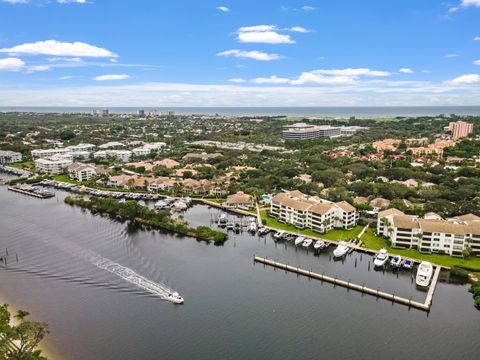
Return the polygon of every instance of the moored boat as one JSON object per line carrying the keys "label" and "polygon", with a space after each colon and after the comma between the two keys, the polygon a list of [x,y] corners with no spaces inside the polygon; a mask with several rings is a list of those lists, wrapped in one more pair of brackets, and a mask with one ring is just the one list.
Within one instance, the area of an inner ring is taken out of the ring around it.
{"label": "moored boat", "polygon": [[342,258],[348,253],[349,249],[348,245],[345,241],[341,241],[333,252],[334,258],[338,259]]}
{"label": "moored boat", "polygon": [[294,242],[295,246],[299,246],[301,244],[305,241],[305,237],[301,235],[299,237],[298,235]]}
{"label": "moored boat", "polygon": [[416,280],[416,285],[420,287],[428,287],[430,283],[433,273],[433,266],[430,262],[422,261],[419,266],[417,271]]}
{"label": "moored boat", "polygon": [[321,240],[317,240],[314,245],[314,249],[316,250],[320,250],[324,249],[327,245],[327,243],[325,241]]}
{"label": "moored boat", "polygon": [[308,238],[307,239],[306,238],[302,244],[303,247],[306,248],[310,247],[313,242],[313,240]]}
{"label": "moored boat", "polygon": [[397,268],[399,268],[402,264],[402,257],[398,255],[393,255],[395,256],[392,256],[390,263],[392,267]]}
{"label": "moored boat", "polygon": [[406,269],[412,269],[414,265],[414,261],[415,260],[411,259],[408,258],[403,261],[402,266]]}
{"label": "moored boat", "polygon": [[374,266],[377,267],[382,267],[385,265],[389,258],[388,253],[386,249],[381,249],[377,255],[375,257],[374,262]]}

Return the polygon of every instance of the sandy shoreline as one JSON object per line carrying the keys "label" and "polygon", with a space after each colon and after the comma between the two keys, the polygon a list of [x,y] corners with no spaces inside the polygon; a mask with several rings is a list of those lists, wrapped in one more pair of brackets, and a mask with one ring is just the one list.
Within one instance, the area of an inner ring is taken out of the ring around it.
{"label": "sandy shoreline", "polygon": [[[55,354],[51,347],[48,344],[48,340],[51,335],[52,337],[52,334],[48,334],[45,338],[40,344],[41,345],[37,348],[42,351],[42,355],[45,357],[49,360],[56,360],[61,359],[59,358],[61,357],[53,355]],[[7,304],[8,304],[8,308],[12,316],[11,322],[14,324],[18,323],[14,316],[19,309],[29,311],[28,309],[22,309],[16,306],[4,298],[3,295],[0,295],[0,305]],[[35,314],[30,314],[30,316],[31,316]],[[38,321],[43,321],[41,320],[35,320]]]}

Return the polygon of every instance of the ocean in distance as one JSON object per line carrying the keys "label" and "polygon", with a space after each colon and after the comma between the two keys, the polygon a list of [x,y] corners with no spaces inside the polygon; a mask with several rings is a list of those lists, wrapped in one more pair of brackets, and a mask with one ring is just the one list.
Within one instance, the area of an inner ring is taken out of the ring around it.
{"label": "ocean in distance", "polygon": [[[282,115],[294,117],[313,117],[317,116],[338,117],[346,117],[354,116],[362,118],[375,118],[405,116],[434,116],[442,114],[471,115],[480,115],[480,106],[407,106],[403,107],[103,107],[109,109],[110,113],[136,113],[138,109],[143,109],[147,112],[152,110],[156,110],[160,112],[169,111],[173,111],[177,114],[182,114],[186,115],[197,114],[212,115],[217,114],[225,116],[277,116]],[[16,107],[0,106],[0,112],[29,112],[52,113],[90,113],[102,107]]]}

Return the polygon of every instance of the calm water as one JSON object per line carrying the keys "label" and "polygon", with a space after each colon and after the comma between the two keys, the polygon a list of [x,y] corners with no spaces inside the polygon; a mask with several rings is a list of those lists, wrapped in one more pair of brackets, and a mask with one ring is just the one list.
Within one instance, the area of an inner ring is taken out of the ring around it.
{"label": "calm water", "polygon": [[[479,350],[480,313],[474,307],[466,286],[439,283],[429,314],[351,291],[253,264],[253,254],[266,256],[389,291],[421,301],[425,298],[425,293],[416,290],[409,273],[394,274],[387,272],[368,271],[369,256],[356,254],[347,257],[345,263],[330,261],[329,251],[318,257],[287,244],[275,245],[271,237],[261,238],[245,234],[232,236],[224,246],[213,246],[191,239],[138,229],[110,219],[67,206],[63,202],[64,193],[58,193],[56,198],[41,200],[10,192],[3,186],[0,194],[0,254],[8,247],[10,261],[7,268],[0,267],[0,298],[31,312],[36,319],[48,322],[51,328],[47,346],[61,359],[293,359],[341,359],[371,359],[379,356],[391,359],[419,358],[430,359],[477,359]],[[149,294],[109,272],[98,268],[73,253],[71,249],[87,249],[132,269],[151,280],[164,284],[180,292],[187,299],[184,306],[176,306]],[[192,225],[209,224],[211,214],[218,213],[204,206],[195,206],[184,215]],[[15,262],[15,252],[20,258]]]}
{"label": "calm water", "polygon": [[[368,117],[372,118],[402,116],[434,116],[442,114],[473,115],[480,115],[480,106],[426,106],[410,107],[406,106],[404,107],[180,107],[164,108],[160,107],[156,108],[145,107],[143,108],[147,113],[151,110],[166,111],[175,111],[176,114],[205,114],[209,115],[218,114],[228,116],[273,116],[277,115],[296,116],[354,116],[362,118]],[[10,111],[70,113],[90,113],[98,108],[80,107],[0,107],[0,112],[8,112]],[[139,108],[125,107],[109,107],[110,113],[136,113]]]}

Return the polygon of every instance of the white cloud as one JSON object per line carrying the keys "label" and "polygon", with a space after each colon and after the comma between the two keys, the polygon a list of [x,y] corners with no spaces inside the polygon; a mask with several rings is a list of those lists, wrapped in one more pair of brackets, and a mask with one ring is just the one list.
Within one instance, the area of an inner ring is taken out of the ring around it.
{"label": "white cloud", "polygon": [[457,54],[447,54],[446,57],[449,58],[455,58],[460,56]]}
{"label": "white cloud", "polygon": [[276,54],[271,54],[254,50],[252,51],[246,51],[237,49],[233,49],[231,50],[224,51],[216,54],[218,56],[233,56],[237,58],[246,59],[252,59],[262,61],[268,61],[277,60],[282,58],[280,55]]}
{"label": "white cloud", "polygon": [[392,75],[390,72],[374,70],[367,68],[348,68],[344,69],[322,69],[311,71],[316,74],[330,75],[339,76],[356,77],[360,76],[379,77],[384,77]]}
{"label": "white cloud", "polygon": [[279,44],[285,43],[290,44],[295,43],[295,41],[291,39],[290,35],[287,35],[278,33],[278,28],[274,25],[257,25],[253,26],[245,26],[239,28],[237,34],[238,34],[237,38],[240,42],[245,43],[256,43]]}
{"label": "white cloud", "polygon": [[23,4],[28,2],[28,0],[1,0],[1,2],[12,4]]}
{"label": "white cloud", "polygon": [[23,69],[25,65],[25,62],[20,59],[11,57],[13,58],[6,58],[0,59],[0,72],[14,72],[19,71]]}
{"label": "white cloud", "polygon": [[34,65],[36,66],[31,66],[28,68],[28,72],[38,72],[47,71],[51,70],[52,67],[48,65]]}
{"label": "white cloud", "polygon": [[68,80],[73,78],[73,76],[71,75],[66,75],[68,76],[63,76],[58,79],[62,80]]}
{"label": "white cloud", "polygon": [[72,62],[77,63],[82,62],[82,59],[78,57],[70,58],[72,57],[56,57],[52,58],[46,59],[51,62]]}
{"label": "white cloud", "polygon": [[480,84],[480,75],[478,74],[466,74],[455,78],[449,81],[450,83],[454,84],[469,85],[476,84]]}
{"label": "white cloud", "polygon": [[122,80],[130,78],[130,76],[126,74],[106,74],[108,75],[103,75],[92,78],[97,81],[107,81],[118,80]]}
{"label": "white cloud", "polygon": [[225,6],[218,6],[217,9],[223,12],[228,12],[229,10],[229,8]]}
{"label": "white cloud", "polygon": [[312,31],[303,27],[299,26],[294,26],[292,27],[286,29],[286,30],[294,32],[303,33],[307,33]]}
{"label": "white cloud", "polygon": [[243,43],[255,43],[278,44],[291,44],[296,42],[291,39],[290,35],[286,35],[280,34],[274,31],[265,31],[259,32],[254,31],[250,32],[240,32],[237,39]]}
{"label": "white cloud", "polygon": [[311,6],[306,5],[301,8],[305,11],[313,11],[317,9]]}
{"label": "white cloud", "polygon": [[480,0],[461,0],[460,4],[449,9],[449,12],[452,13],[456,12],[462,8],[473,7],[480,7]]}
{"label": "white cloud", "polygon": [[252,79],[250,82],[257,84],[268,84],[266,83],[273,84],[279,84],[290,83],[291,80],[287,78],[281,78],[274,75],[267,78],[263,77],[260,77]]}
{"label": "white cloud", "polygon": [[81,42],[60,42],[56,40],[47,40],[45,41],[40,41],[33,43],[27,43],[8,48],[0,49],[0,52],[4,53],[15,54],[38,55],[64,56],[81,57],[96,57],[100,58],[105,57],[119,57],[109,50],[85,43]]}
{"label": "white cloud", "polygon": [[399,71],[400,72],[404,74],[411,74],[415,72],[412,69],[408,68],[400,68]]}
{"label": "white cloud", "polygon": [[480,41],[480,36],[475,36],[474,39],[474,41]]}
{"label": "white cloud", "polygon": [[480,65],[480,59],[476,60],[474,62],[475,65]]}
{"label": "white cloud", "polygon": [[290,81],[290,84],[295,85],[311,84],[324,85],[342,85],[355,84],[356,80],[354,78],[347,76],[331,76],[327,77],[315,72],[303,72],[298,78]]}
{"label": "white cloud", "polygon": [[241,78],[232,78],[228,80],[229,82],[236,83],[245,83],[246,81],[245,79]]}

